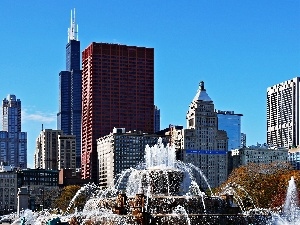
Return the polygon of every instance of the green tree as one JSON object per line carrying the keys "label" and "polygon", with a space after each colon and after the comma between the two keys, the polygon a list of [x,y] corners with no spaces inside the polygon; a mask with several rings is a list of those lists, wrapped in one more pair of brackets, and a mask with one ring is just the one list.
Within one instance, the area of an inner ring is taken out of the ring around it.
{"label": "green tree", "polygon": [[87,198],[86,193],[84,192],[80,192],[81,187],[77,185],[70,185],[63,188],[59,196],[55,201],[53,205],[55,207],[53,208],[58,208],[64,212],[67,210],[74,196],[77,195],[77,196],[74,201],[69,210],[70,213],[74,212],[74,209],[77,208],[78,210],[82,210],[86,202]]}

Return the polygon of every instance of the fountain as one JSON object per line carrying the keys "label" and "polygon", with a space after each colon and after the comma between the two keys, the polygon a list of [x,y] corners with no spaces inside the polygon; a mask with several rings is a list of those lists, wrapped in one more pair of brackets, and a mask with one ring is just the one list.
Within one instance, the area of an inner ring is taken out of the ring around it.
{"label": "fountain", "polygon": [[283,207],[280,213],[273,213],[272,218],[268,223],[268,225],[293,225],[300,224],[300,211],[299,204],[298,193],[294,177],[291,177],[291,178],[288,185],[286,197]]}
{"label": "fountain", "polygon": [[[94,185],[90,184],[83,186],[73,198],[67,210],[64,214],[53,214],[46,210],[39,212],[24,211],[14,224],[20,224],[22,218],[22,224],[81,224],[98,224],[121,225],[138,224],[143,225],[166,224],[186,224],[190,225],[213,224],[248,224],[247,219],[241,212],[240,207],[233,204],[233,196],[227,193],[220,197],[213,195],[206,178],[199,169],[191,164],[187,164],[176,160],[174,146],[164,146],[160,138],[157,144],[152,147],[147,146],[145,150],[145,162],[140,164],[135,168],[131,168],[122,172],[116,179],[115,184],[104,190],[98,188]],[[82,211],[69,212],[76,197],[85,192],[92,192],[92,196],[86,203]],[[195,177],[202,177],[207,184],[209,195],[205,193],[199,185]],[[124,190],[120,187],[126,187]],[[59,223],[54,222],[59,220]]]}

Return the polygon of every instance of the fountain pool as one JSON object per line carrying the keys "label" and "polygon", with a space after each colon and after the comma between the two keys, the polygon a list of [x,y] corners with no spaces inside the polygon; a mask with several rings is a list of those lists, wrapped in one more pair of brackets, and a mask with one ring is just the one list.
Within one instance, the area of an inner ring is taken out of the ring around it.
{"label": "fountain pool", "polygon": [[[229,192],[224,192],[223,195],[213,196],[206,178],[198,168],[191,164],[186,164],[175,159],[175,148],[172,146],[164,146],[160,138],[157,144],[151,147],[147,146],[145,150],[145,162],[140,164],[135,168],[131,168],[124,171],[117,177],[114,183],[106,189],[102,189],[93,184],[87,184],[80,189],[71,201],[67,210],[63,213],[57,214],[47,210],[36,212],[28,210],[23,211],[17,219],[15,213],[7,216],[14,220],[14,224],[40,225],[45,224],[79,224],[128,225],[132,224],[141,225],[165,225],[174,224],[185,225],[224,224],[236,224],[240,225],[253,224],[276,224],[281,225],[280,221],[287,221],[299,218],[295,214],[298,210],[296,206],[296,198],[290,198],[286,204],[286,213],[268,220],[270,215],[259,217],[255,214],[244,213],[243,208],[233,203],[237,201],[233,194]],[[87,192],[92,193],[90,198],[86,203],[82,211],[69,212],[76,198],[81,194]],[[195,177],[201,177],[207,184],[207,188],[206,192],[198,185],[199,181]],[[291,186],[291,190],[289,196],[294,196],[295,192]],[[292,212],[292,215],[287,215]]]}

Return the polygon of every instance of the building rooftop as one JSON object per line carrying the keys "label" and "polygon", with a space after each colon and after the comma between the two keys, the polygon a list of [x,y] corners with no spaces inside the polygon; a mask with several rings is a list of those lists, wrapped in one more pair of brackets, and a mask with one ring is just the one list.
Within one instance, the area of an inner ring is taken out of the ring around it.
{"label": "building rooftop", "polygon": [[242,114],[237,114],[233,112],[235,111],[229,111],[217,110],[218,115],[219,114],[229,115],[242,116],[244,115]]}
{"label": "building rooftop", "polygon": [[202,81],[199,83],[199,87],[195,96],[193,100],[194,101],[199,101],[197,100],[206,101],[212,101],[211,99],[206,92],[206,89],[204,87],[204,82]]}
{"label": "building rooftop", "polygon": [[0,167],[0,172],[6,172],[13,171],[15,167],[10,165],[11,166],[5,166],[1,164]]}

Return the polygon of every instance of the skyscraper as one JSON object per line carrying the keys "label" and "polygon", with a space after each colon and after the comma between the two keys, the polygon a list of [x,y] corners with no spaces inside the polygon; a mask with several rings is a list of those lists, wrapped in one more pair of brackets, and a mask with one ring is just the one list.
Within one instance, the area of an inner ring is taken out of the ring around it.
{"label": "skyscraper", "polygon": [[267,144],[272,145],[276,147],[292,147],[299,146],[300,136],[299,125],[299,108],[300,94],[299,90],[300,86],[300,76],[292,79],[275,85],[267,88]]}
{"label": "skyscraper", "polygon": [[[204,175],[207,177],[208,182],[213,188],[218,186],[227,179],[227,135],[225,131],[218,130],[218,121],[217,114],[214,109],[214,103],[208,95],[204,86],[204,82],[200,82],[199,88],[196,95],[190,105],[186,116],[187,122],[187,129],[184,129],[183,136],[183,145],[184,149],[183,154],[183,161],[187,163],[191,163],[202,170]],[[203,178],[199,178],[199,182],[204,190],[207,186],[207,185]]]}
{"label": "skyscraper", "polygon": [[219,110],[217,111],[218,123],[218,130],[223,130],[227,132],[228,140],[228,150],[238,149],[241,148],[241,120],[242,114],[235,114],[234,111],[223,111]]}
{"label": "skyscraper", "polygon": [[103,43],[97,43],[93,42],[83,51],[82,56],[83,81],[82,106],[82,178],[97,180],[97,144],[96,139],[109,134],[114,127],[122,127],[129,131],[138,130],[149,133],[153,133],[154,129],[154,49],[150,48]]}
{"label": "skyscraper", "polygon": [[71,24],[68,30],[68,42],[66,46],[66,71],[61,71],[59,74],[59,111],[57,114],[57,129],[62,130],[64,134],[76,136],[76,167],[80,168],[81,154],[81,116],[82,108],[81,110],[82,102],[81,104],[82,85],[81,81],[82,77],[82,72],[80,69],[80,41],[78,41],[78,27],[75,22],[75,8],[74,10],[74,15],[71,10]]}
{"label": "skyscraper", "polygon": [[16,95],[10,94],[2,102],[2,123],[3,131],[0,131],[0,144],[1,148],[0,155],[0,161],[13,166],[23,168],[27,168],[27,133],[21,131],[21,103],[20,99],[16,99]]}

